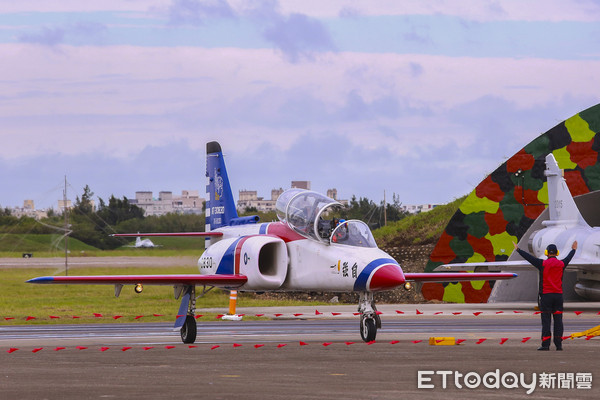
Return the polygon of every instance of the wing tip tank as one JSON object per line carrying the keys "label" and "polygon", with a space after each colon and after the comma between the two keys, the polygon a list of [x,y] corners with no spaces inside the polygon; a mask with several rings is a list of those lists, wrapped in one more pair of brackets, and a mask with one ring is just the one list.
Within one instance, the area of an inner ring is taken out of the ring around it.
{"label": "wing tip tank", "polygon": [[45,276],[47,277],[39,277],[30,279],[25,282],[27,283],[42,284],[46,283],[50,283],[54,282],[54,277],[50,276]]}

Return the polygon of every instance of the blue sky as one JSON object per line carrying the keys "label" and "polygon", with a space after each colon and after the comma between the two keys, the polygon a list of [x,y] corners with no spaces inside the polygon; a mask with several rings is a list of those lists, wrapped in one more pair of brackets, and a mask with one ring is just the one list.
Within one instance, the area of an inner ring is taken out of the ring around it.
{"label": "blue sky", "polygon": [[136,190],[204,191],[205,142],[215,140],[222,144],[234,190],[253,189],[268,198],[271,188],[288,187],[291,180],[310,180],[315,191],[336,187],[341,198],[364,196],[377,201],[396,192],[404,204],[445,203],[469,192],[492,170],[538,135],[576,113],[600,102],[600,1],[578,0],[530,1],[503,0],[371,1],[113,0],[95,1],[55,0],[24,0],[0,5],[0,159],[0,206],[20,206],[24,199],[34,199],[37,207],[55,206],[62,194],[61,183],[67,174],[71,194],[80,194],[87,183],[98,197],[133,197]]}

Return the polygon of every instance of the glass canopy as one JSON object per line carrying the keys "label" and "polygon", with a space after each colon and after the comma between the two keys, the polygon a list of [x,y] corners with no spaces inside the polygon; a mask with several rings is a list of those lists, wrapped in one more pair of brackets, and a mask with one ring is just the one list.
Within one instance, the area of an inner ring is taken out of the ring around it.
{"label": "glass canopy", "polygon": [[291,229],[308,238],[329,244],[333,243],[364,247],[377,247],[368,226],[361,221],[356,220],[346,221],[335,218],[334,213],[344,206],[335,200],[316,192],[300,189],[289,189],[280,195],[276,203],[276,210],[278,218],[287,224]]}

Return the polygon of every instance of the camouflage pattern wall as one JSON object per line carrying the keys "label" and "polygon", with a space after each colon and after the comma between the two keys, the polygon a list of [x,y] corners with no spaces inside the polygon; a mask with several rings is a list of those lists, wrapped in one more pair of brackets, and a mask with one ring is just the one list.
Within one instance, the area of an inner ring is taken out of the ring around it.
{"label": "camouflage pattern wall", "polygon": [[[466,198],[448,224],[430,256],[425,271],[430,272],[440,265],[450,263],[497,261],[507,260],[513,250],[512,242],[518,242],[530,226],[545,208],[548,201],[547,181],[544,175],[546,154],[553,153],[560,168],[565,170],[565,178],[573,197],[600,189],[600,134],[600,103],[573,116],[538,137],[510,158],[479,184]],[[425,298],[454,302],[486,302],[491,292],[490,282],[440,283],[423,284],[422,292]]]}

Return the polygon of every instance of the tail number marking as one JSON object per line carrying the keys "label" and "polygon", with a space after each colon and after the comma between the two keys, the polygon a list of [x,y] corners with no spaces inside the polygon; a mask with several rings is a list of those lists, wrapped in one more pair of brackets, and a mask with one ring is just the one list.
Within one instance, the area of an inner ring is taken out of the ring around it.
{"label": "tail number marking", "polygon": [[211,208],[211,212],[213,215],[216,214],[224,214],[225,212],[225,208],[221,206],[217,207],[213,207]]}
{"label": "tail number marking", "polygon": [[212,268],[213,264],[213,260],[212,257],[202,257],[199,262],[200,266],[200,268]]}

